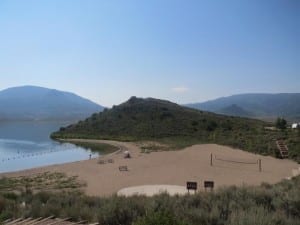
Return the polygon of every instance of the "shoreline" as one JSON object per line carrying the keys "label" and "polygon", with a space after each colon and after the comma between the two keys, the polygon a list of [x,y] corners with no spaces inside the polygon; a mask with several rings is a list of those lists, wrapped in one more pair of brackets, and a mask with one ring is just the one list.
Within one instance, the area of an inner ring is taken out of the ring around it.
{"label": "shoreline", "polygon": [[[114,143],[105,143],[105,140],[101,141],[88,139],[57,139],[53,141],[55,141],[63,143],[68,143],[73,144],[76,146],[72,141],[77,142],[97,143],[102,143],[111,145],[118,148],[118,150],[114,151],[112,151],[106,154],[102,154],[97,156],[95,156],[90,159],[89,158],[85,159],[81,159],[73,161],[60,163],[55,163],[47,165],[43,165],[35,167],[23,169],[21,169],[10,171],[4,172],[0,172],[0,179],[4,175],[15,173],[19,173],[25,171],[29,171],[46,167],[58,166],[61,165],[73,163],[84,161],[90,161],[88,160],[98,159],[104,156],[110,155],[118,152],[121,151],[121,147],[118,145]],[[83,148],[85,147],[81,146],[79,146]]]}
{"label": "shoreline", "polygon": [[[109,156],[111,155],[118,154],[121,150],[120,148],[119,149],[110,153],[91,158],[92,159],[86,159],[78,160],[70,162],[61,163],[57,163],[49,165],[41,166],[25,169],[18,170],[14,171],[4,172],[0,172],[0,178],[6,175],[15,174],[15,173],[30,172],[34,170],[37,170],[49,167],[53,167],[67,164],[71,164],[81,162],[93,160],[101,158],[105,156]],[[72,142],[68,142],[71,141],[85,142],[96,143],[105,143],[100,140],[84,139],[58,139],[58,141],[62,141],[62,142],[74,144]],[[118,147],[120,146],[116,145],[110,144],[116,147]]]}
{"label": "shoreline", "polygon": [[[0,176],[12,177],[21,176],[29,176],[35,174],[46,172],[59,172],[64,173],[68,176],[78,176],[79,181],[84,181],[87,185],[84,189],[85,193],[90,196],[110,196],[115,194],[120,190],[124,188],[146,185],[159,185],[161,184],[185,186],[187,181],[197,181],[200,187],[199,191],[204,190],[203,183],[206,180],[214,180],[216,188],[224,186],[235,185],[239,186],[248,185],[259,185],[263,182],[273,184],[292,176],[292,171],[299,168],[298,164],[290,160],[284,160],[278,159],[268,156],[263,156],[224,146],[213,144],[205,144],[192,146],[179,151],[162,151],[147,153],[141,153],[140,147],[135,143],[103,140],[79,139],[79,141],[85,142],[102,143],[112,144],[119,147],[118,151],[93,159],[30,169],[21,171],[5,173],[0,174]],[[219,161],[215,161],[213,166],[210,165],[210,155],[213,154],[225,159],[242,159],[248,161],[256,160],[260,158],[262,161],[262,172],[259,172],[257,165],[237,164]],[[126,160],[121,153],[125,149],[129,151],[132,157]],[[114,163],[98,164],[100,158],[107,162],[110,158]],[[125,172],[119,171],[119,166],[126,166],[129,170]],[[64,141],[73,140],[78,142],[78,139],[64,139]]]}

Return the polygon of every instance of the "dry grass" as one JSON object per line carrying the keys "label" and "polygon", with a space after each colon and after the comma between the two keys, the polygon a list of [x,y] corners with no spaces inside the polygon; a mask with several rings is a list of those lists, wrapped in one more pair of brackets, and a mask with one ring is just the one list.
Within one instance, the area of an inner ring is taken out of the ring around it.
{"label": "dry grass", "polygon": [[57,172],[44,172],[44,173],[29,175],[31,176],[24,176],[14,177],[8,178],[4,177],[0,179],[0,192],[23,192],[27,190],[30,190],[35,192],[48,190],[50,191],[63,190],[74,189],[78,189],[85,186],[86,184],[77,180],[77,176],[67,176],[63,173]]}

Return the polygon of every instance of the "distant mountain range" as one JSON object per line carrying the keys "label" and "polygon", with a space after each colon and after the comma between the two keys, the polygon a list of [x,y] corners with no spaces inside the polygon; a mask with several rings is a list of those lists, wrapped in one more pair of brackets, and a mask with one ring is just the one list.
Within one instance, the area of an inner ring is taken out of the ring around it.
{"label": "distant mountain range", "polygon": [[97,104],[87,99],[81,97],[72,93],[34,86],[23,86],[21,87],[17,87],[6,89],[0,92],[0,120],[74,120],[83,119],[89,116],[93,113],[98,112],[103,110],[103,106]]}
{"label": "distant mountain range", "polygon": [[271,120],[279,117],[283,117],[291,121],[296,120],[300,120],[300,93],[281,93],[279,94],[245,94],[235,95],[228,97],[224,97],[213,100],[200,103],[189,104],[185,106],[197,109],[207,111],[228,115],[235,116],[257,118]]}

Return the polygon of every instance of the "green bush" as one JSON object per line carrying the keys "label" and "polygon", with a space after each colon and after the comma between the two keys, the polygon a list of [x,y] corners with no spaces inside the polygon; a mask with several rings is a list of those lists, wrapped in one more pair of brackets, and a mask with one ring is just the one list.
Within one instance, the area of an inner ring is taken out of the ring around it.
{"label": "green bush", "polygon": [[[273,224],[278,225],[299,225],[300,217],[300,176],[288,181],[284,181],[275,185],[263,184],[258,187],[224,187],[214,192],[204,193],[199,193],[195,195],[175,196],[170,196],[166,194],[162,194],[151,197],[139,196],[127,197],[110,196],[112,197],[88,197],[79,192],[54,192],[28,193],[24,192],[13,197],[9,194],[0,192],[0,223],[8,218],[31,217],[35,218],[42,217],[47,217],[52,215],[63,218],[70,217],[75,221],[87,220],[92,223],[97,222],[102,225],[160,225],[158,224],[186,225],[250,225],[254,224],[265,225]],[[23,202],[27,205],[24,207]]]}
{"label": "green bush", "polygon": [[130,225],[135,218],[140,217],[140,216],[145,214],[145,206],[143,202],[143,198],[141,197],[135,197],[129,198],[113,196],[109,199],[105,199],[103,204],[101,206],[98,211],[98,220],[100,224],[107,225],[120,225],[118,224],[126,225]]}
{"label": "green bush", "polygon": [[140,218],[135,222],[134,221],[133,225],[185,225],[187,224],[183,222],[175,217],[175,215],[169,212],[164,211],[160,211],[158,212],[153,212],[147,213],[144,217]]}

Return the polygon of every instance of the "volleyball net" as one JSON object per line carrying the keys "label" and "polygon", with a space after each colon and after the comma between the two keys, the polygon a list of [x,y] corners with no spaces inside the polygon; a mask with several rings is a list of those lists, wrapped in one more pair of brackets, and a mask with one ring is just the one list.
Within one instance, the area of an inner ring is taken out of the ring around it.
{"label": "volleyball net", "polygon": [[244,159],[230,158],[222,156],[215,155],[211,154],[211,158],[210,161],[211,166],[213,166],[217,163],[219,162],[227,164],[237,164],[242,165],[240,164],[249,165],[257,165],[260,172],[262,171],[262,163],[261,159],[256,159],[258,160],[252,159]]}
{"label": "volleyball net", "polygon": [[239,159],[237,160],[233,159],[229,159],[221,158],[218,156],[214,155],[214,160],[218,160],[219,161],[232,163],[245,164],[258,164],[259,162],[259,160],[249,160]]}

